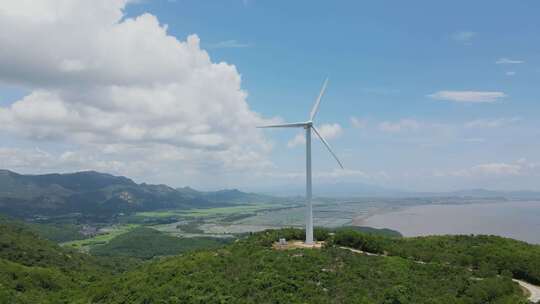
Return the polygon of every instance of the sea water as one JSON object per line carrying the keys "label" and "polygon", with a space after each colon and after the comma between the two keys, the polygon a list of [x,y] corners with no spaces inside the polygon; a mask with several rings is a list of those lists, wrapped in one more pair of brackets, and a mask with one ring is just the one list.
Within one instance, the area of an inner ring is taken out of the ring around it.
{"label": "sea water", "polygon": [[397,210],[373,215],[363,221],[362,225],[380,228],[388,228],[397,230],[405,236],[440,235],[447,234],[488,234],[508,237],[532,243],[540,244],[540,201],[509,201],[505,202],[459,204],[436,204],[405,207]]}

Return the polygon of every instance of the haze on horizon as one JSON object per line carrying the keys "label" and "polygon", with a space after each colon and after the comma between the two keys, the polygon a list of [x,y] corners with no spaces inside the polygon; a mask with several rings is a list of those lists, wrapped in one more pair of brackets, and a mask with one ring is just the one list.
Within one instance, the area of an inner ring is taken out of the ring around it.
{"label": "haze on horizon", "polygon": [[207,189],[226,188],[261,189],[303,184],[304,149],[302,131],[262,131],[254,127],[261,124],[304,120],[326,75],[331,79],[319,118],[321,132],[329,140],[347,169],[339,170],[318,142],[314,142],[314,184],[363,183],[416,191],[443,191],[474,188],[505,190],[540,190],[540,121],[540,86],[538,1],[528,0],[510,4],[505,1],[456,1],[445,3],[420,1],[421,7],[387,1],[369,3],[316,1],[291,3],[250,0],[211,1],[45,0],[2,0],[0,14],[0,168],[25,173],[66,172],[92,170],[127,176],[137,181]]}

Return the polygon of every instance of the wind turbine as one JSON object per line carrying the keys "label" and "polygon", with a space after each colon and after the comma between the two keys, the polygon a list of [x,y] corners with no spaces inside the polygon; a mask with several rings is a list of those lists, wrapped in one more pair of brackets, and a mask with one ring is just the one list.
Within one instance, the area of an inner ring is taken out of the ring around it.
{"label": "wind turbine", "polygon": [[320,103],[325,92],[328,83],[328,79],[326,79],[318,97],[310,113],[309,120],[304,122],[291,123],[261,126],[258,128],[304,128],[306,132],[305,139],[306,137],[306,235],[305,244],[313,244],[313,223],[312,200],[312,182],[311,139],[312,129],[319,138],[343,170],[343,165],[333,151],[328,143],[313,124],[313,120],[317,114],[319,109]]}

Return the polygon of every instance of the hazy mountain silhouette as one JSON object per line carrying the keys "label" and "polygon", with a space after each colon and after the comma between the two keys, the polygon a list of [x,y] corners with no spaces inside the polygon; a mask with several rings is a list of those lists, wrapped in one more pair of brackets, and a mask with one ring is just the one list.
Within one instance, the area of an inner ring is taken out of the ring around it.
{"label": "hazy mountain silhouette", "polygon": [[109,216],[120,213],[130,213],[138,211],[148,211],[160,209],[177,209],[221,206],[241,202],[248,202],[269,201],[271,197],[241,192],[237,190],[225,190],[213,192],[201,192],[187,187],[178,189],[164,185],[138,184],[129,178],[91,171],[61,174],[25,175],[6,170],[0,170],[0,213],[23,217],[37,215],[56,215],[70,213],[79,213],[96,216]]}

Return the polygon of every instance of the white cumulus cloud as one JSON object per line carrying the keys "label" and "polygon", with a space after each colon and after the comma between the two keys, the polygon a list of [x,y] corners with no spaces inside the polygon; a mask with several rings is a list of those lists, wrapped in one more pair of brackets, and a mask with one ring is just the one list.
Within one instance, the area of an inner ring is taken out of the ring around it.
{"label": "white cumulus cloud", "polygon": [[[148,13],[132,18],[124,18],[124,10],[129,0],[4,0],[0,9],[0,82],[23,87],[31,91],[28,95],[10,105],[0,107],[0,133],[34,141],[38,140],[69,145],[71,153],[87,156],[91,153],[93,162],[106,161],[122,163],[117,168],[128,168],[133,164],[145,161],[140,166],[149,169],[162,166],[167,169],[195,166],[227,171],[242,168],[256,168],[268,165],[266,154],[271,147],[256,126],[266,121],[248,107],[247,94],[241,87],[241,77],[234,65],[213,62],[207,52],[200,47],[200,38],[193,34],[182,41],[168,34],[167,26],[160,24],[156,17]],[[51,156],[60,160],[65,151],[56,151]]]}
{"label": "white cumulus cloud", "polygon": [[421,128],[422,124],[416,120],[412,119],[402,119],[400,120],[395,122],[387,121],[381,122],[378,127],[379,129],[380,130],[384,132],[395,133],[399,132],[406,131],[416,130]]}
{"label": "white cumulus cloud", "polygon": [[353,127],[357,129],[363,129],[367,127],[368,125],[368,121],[365,119],[359,118],[354,116],[350,118],[350,122],[352,126]]}
{"label": "white cumulus cloud", "polygon": [[[336,123],[332,124],[323,124],[317,127],[317,129],[323,138],[324,137],[327,141],[341,136],[343,132],[343,128],[339,124]],[[301,131],[293,138],[287,144],[289,148],[295,147],[300,145],[304,145],[306,143],[305,136],[305,132]],[[312,140],[316,138],[316,134],[313,133]]]}

